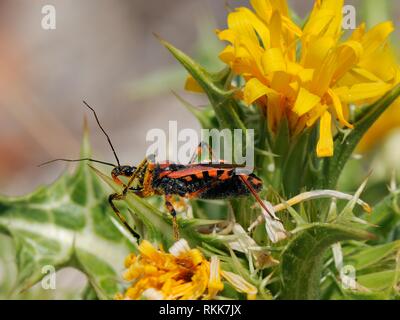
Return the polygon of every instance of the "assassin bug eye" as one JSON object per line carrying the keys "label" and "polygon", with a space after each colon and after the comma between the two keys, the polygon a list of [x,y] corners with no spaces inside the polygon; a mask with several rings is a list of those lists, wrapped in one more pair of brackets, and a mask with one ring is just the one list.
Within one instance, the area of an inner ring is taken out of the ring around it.
{"label": "assassin bug eye", "polygon": [[121,170],[121,174],[125,176],[132,176],[134,172],[136,169],[136,167],[132,166],[133,167],[129,166],[123,166]]}

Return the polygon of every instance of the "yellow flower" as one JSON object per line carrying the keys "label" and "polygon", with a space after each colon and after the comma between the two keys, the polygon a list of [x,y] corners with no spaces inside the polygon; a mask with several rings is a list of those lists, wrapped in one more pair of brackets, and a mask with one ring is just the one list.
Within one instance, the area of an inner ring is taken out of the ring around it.
{"label": "yellow flower", "polygon": [[139,255],[132,254],[127,257],[125,263],[126,271],[124,274],[124,279],[132,284],[124,294],[117,295],[116,299],[147,299],[156,300],[160,299],[175,300],[213,299],[224,287],[221,277],[225,278],[237,291],[247,293],[250,299],[255,298],[257,291],[255,287],[236,274],[229,272],[221,271],[219,259],[214,255],[209,262],[198,249],[191,249],[185,240],[181,239],[170,248],[169,252],[165,252],[162,248],[158,249],[146,240],[142,241],[139,247]]}
{"label": "yellow flower", "polygon": [[[360,106],[378,99],[397,84],[400,80],[399,68],[392,56],[386,43],[388,37],[393,30],[392,22],[381,23],[367,32],[364,23],[360,25],[347,40],[341,41],[342,32],[341,28],[343,0],[317,0],[305,25],[301,30],[290,18],[286,1],[282,0],[250,0],[254,11],[242,6],[228,15],[228,29],[218,32],[219,38],[230,43],[220,54],[220,58],[237,74],[242,76],[246,82],[243,92],[243,101],[249,105],[255,103],[265,109],[270,129],[275,132],[284,116],[288,121],[292,134],[296,135],[308,127],[319,124],[319,139],[316,152],[319,157],[333,156],[333,126],[336,122],[338,126],[354,128],[348,120],[349,105]],[[187,84],[187,88],[197,89],[190,79]]]}

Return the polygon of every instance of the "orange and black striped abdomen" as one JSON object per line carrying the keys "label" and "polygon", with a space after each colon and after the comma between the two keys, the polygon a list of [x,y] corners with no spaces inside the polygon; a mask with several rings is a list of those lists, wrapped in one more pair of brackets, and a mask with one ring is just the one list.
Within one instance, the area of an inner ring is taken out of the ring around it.
{"label": "orange and black striped abdomen", "polygon": [[[235,168],[224,165],[221,169],[218,165],[210,166],[193,164],[195,165],[173,165],[166,167],[160,167],[154,171],[153,183],[153,187],[159,194],[169,194],[195,198],[210,199],[218,199],[249,195],[250,193],[247,187],[236,173]],[[262,181],[253,174],[248,175],[242,175],[250,184],[257,193],[262,189]]]}

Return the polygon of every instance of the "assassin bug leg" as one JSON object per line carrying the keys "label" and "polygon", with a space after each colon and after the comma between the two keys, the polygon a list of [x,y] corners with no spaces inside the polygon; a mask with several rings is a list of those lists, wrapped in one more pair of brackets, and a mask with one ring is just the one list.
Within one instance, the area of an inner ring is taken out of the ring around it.
{"label": "assassin bug leg", "polygon": [[167,195],[165,195],[165,205],[172,217],[173,227],[174,238],[176,241],[179,240],[180,237],[179,232],[179,228],[177,222],[176,216],[176,212],[171,202],[171,196]]}
{"label": "assassin bug leg", "polygon": [[213,154],[213,152],[211,148],[208,143],[204,142],[200,142],[189,163],[190,164],[194,164],[200,155],[200,161],[202,160],[201,157],[202,153],[204,148],[207,148],[209,154],[208,154],[211,159],[210,159],[212,162],[216,160]]}
{"label": "assassin bug leg", "polygon": [[148,157],[147,159],[146,157],[139,165],[133,173],[128,182],[125,186],[122,192],[122,194],[124,197],[132,186],[133,183],[141,171],[142,173],[143,171],[149,161]]}
{"label": "assassin bug leg", "polygon": [[[117,193],[111,194],[108,199],[110,205],[115,213],[119,219],[129,231],[133,235],[138,238],[139,235],[130,227],[126,220],[122,215],[115,205],[113,201],[124,200],[126,197],[127,193],[132,185],[134,180],[142,169],[147,161],[146,158],[139,166],[137,169],[136,167],[120,166],[115,168],[112,173],[113,180],[119,184],[121,184],[124,188],[121,194]],[[129,177],[129,181],[125,186],[122,182],[118,177],[121,176]]]}
{"label": "assassin bug leg", "polygon": [[246,176],[240,175],[239,176],[240,178],[247,187],[252,194],[260,205],[272,219],[280,222],[282,221],[278,218],[274,217],[261,199],[258,194],[251,185],[248,181]]}
{"label": "assassin bug leg", "polygon": [[111,194],[108,199],[109,203],[113,210],[116,215],[121,222],[135,238],[139,239],[140,237],[140,235],[131,228],[124,217],[122,215],[115,205],[113,201],[118,200],[123,200],[125,197],[117,193],[113,193],[115,194]]}

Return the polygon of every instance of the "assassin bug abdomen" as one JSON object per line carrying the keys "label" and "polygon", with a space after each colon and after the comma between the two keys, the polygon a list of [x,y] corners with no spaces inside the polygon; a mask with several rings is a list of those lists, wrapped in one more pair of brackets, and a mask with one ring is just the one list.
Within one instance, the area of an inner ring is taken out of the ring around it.
{"label": "assassin bug abdomen", "polygon": [[[250,191],[236,172],[234,167],[229,168],[225,165],[223,169],[217,164],[196,164],[168,166],[164,169],[162,165],[156,163],[152,181],[152,187],[160,193],[169,194],[190,198],[209,199],[223,199],[249,195]],[[257,193],[262,189],[262,181],[253,174],[248,175],[242,175],[252,186]]]}
{"label": "assassin bug abdomen", "polygon": [[[73,160],[67,159],[56,159],[43,164],[47,164],[56,161],[81,161],[85,160],[109,165],[114,167],[111,173],[112,179],[123,187],[123,192],[111,194],[108,200],[113,210],[120,220],[133,235],[138,235],[129,225],[114,203],[119,200],[124,200],[128,192],[132,192],[143,198],[155,195],[162,195],[165,199],[165,206],[172,216],[174,235],[175,239],[179,239],[179,231],[176,219],[176,212],[172,203],[175,196],[193,199],[224,199],[243,196],[253,195],[267,213],[270,213],[258,195],[263,186],[262,180],[252,173],[248,174],[236,170],[242,166],[220,162],[215,159],[209,163],[196,163],[195,159],[201,154],[205,143],[201,143],[189,164],[159,163],[155,162],[154,156],[147,157],[137,167],[133,166],[121,165],[109,137],[101,125],[94,109],[84,102],[87,107],[92,111],[99,126],[107,138],[116,159],[117,165],[89,158]],[[125,184],[119,177],[124,177],[129,180]],[[208,146],[209,154],[213,159],[212,151]]]}

